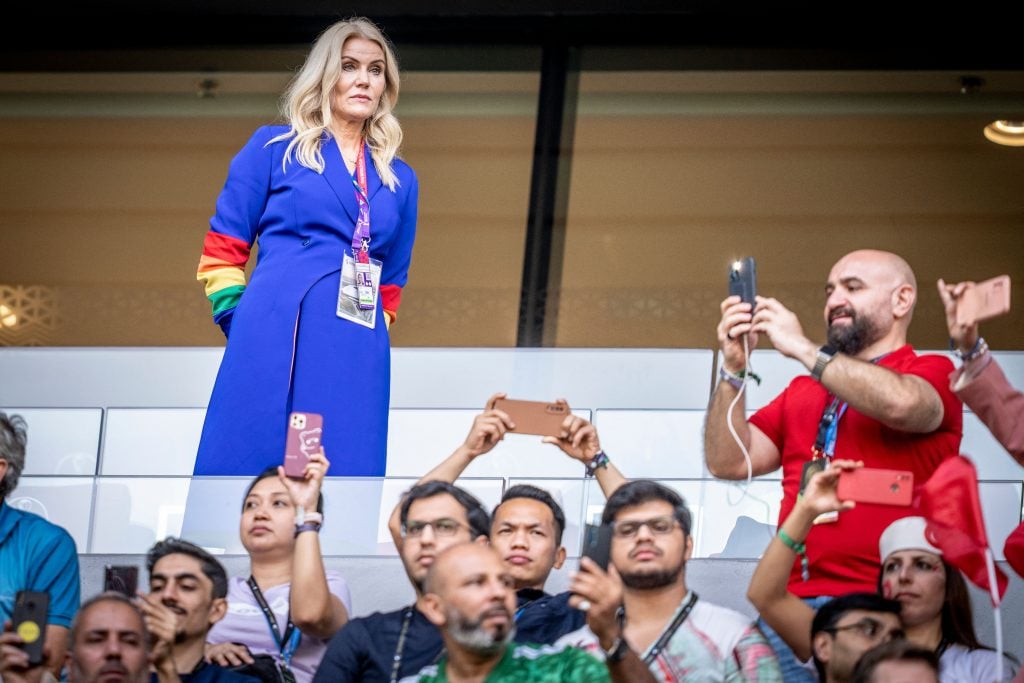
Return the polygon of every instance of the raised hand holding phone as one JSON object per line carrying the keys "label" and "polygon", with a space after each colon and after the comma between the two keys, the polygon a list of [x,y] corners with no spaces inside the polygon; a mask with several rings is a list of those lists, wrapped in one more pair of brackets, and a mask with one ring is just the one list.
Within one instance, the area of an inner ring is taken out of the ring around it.
{"label": "raised hand holding phone", "polygon": [[46,626],[49,607],[49,594],[44,592],[26,591],[19,591],[16,595],[12,621],[13,630],[22,640],[22,648],[28,657],[29,666],[38,666],[44,662],[44,649]]}

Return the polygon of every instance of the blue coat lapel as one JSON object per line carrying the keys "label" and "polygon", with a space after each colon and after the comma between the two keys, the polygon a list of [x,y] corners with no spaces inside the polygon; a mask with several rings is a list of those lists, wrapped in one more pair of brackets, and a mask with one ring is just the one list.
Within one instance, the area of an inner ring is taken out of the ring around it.
{"label": "blue coat lapel", "polygon": [[[367,164],[367,193],[372,205],[372,200],[375,194],[382,186],[382,182],[373,161],[369,146],[365,145],[364,149],[365,153],[365,157]],[[372,211],[371,213],[371,230],[372,228]]]}
{"label": "blue coat lapel", "polygon": [[[358,207],[355,197],[351,176],[348,172],[334,138],[330,136],[322,146],[322,153],[325,164],[323,175],[354,225],[357,219]],[[368,171],[368,185],[372,187]],[[377,178],[378,186],[380,183],[379,178]],[[371,230],[372,228],[372,215],[371,217]]]}

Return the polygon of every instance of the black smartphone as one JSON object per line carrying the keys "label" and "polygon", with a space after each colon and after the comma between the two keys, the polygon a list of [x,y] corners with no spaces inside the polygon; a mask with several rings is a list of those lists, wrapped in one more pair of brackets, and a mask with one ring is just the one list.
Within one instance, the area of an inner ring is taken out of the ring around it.
{"label": "black smartphone", "polygon": [[601,567],[602,571],[607,571],[610,559],[610,549],[612,529],[609,525],[597,525],[587,524],[585,528],[581,555],[589,558]]}
{"label": "black smartphone", "polygon": [[136,596],[138,585],[138,567],[129,565],[109,565],[105,567],[104,582],[104,590],[118,592],[132,598]]}
{"label": "black smartphone", "polygon": [[731,264],[729,272],[729,296],[738,295],[742,302],[750,304],[754,306],[757,293],[756,286],[756,272],[755,261],[753,257],[746,257]]}
{"label": "black smartphone", "polygon": [[49,603],[49,593],[30,591],[19,591],[16,595],[15,604],[12,617],[12,625],[15,632],[21,637],[24,642],[23,648],[28,655],[30,665],[36,666],[42,664],[44,659],[43,650]]}

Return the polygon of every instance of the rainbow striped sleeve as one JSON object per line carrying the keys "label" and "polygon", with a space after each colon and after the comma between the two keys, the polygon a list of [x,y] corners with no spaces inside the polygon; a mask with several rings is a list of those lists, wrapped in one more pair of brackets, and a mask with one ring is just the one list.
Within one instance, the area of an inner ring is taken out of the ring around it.
{"label": "rainbow striped sleeve", "polygon": [[224,313],[231,311],[237,304],[245,288],[245,279],[244,268],[250,255],[250,245],[243,240],[210,230],[206,236],[196,278],[204,284],[206,295],[211,302],[214,319],[219,322]]}

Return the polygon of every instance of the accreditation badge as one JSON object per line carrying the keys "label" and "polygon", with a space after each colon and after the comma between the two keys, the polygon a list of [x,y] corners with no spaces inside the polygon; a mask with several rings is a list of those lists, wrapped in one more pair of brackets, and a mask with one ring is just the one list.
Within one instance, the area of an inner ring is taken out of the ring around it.
{"label": "accreditation badge", "polygon": [[350,254],[345,254],[342,264],[336,315],[339,317],[372,329],[375,327],[382,262],[371,258],[365,263],[357,262]]}

